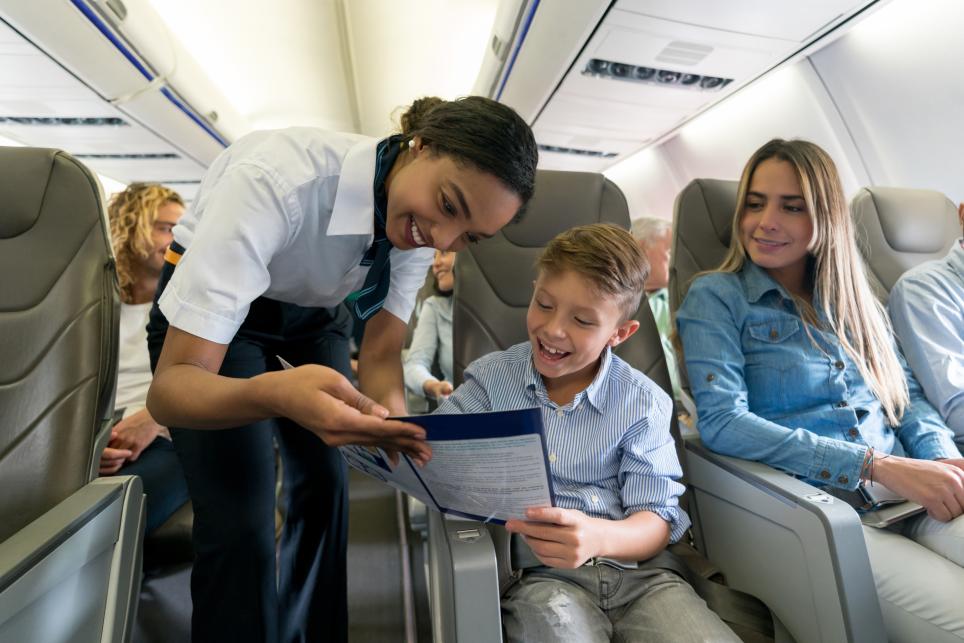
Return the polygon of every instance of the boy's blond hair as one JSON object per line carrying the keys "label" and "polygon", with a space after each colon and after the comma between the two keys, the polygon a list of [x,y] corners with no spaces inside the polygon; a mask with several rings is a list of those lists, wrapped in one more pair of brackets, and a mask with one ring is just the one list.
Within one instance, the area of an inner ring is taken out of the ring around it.
{"label": "boy's blond hair", "polygon": [[561,233],[550,241],[537,262],[540,273],[558,274],[566,270],[572,270],[589,281],[600,295],[615,297],[621,313],[621,321],[629,320],[637,312],[649,271],[648,261],[631,234],[618,226],[610,224],[591,224],[572,228]]}

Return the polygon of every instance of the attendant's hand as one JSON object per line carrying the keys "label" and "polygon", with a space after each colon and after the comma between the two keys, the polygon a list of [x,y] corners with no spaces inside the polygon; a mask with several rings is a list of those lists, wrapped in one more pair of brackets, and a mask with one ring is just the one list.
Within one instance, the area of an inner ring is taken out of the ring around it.
{"label": "attendant's hand", "polygon": [[924,506],[930,516],[938,521],[947,522],[964,513],[964,470],[953,461],[934,461],[891,456],[884,458],[878,458],[874,464],[875,470],[875,478],[888,488],[906,498]]}
{"label": "attendant's hand", "polygon": [[100,459],[99,470],[100,475],[112,475],[116,473],[132,455],[132,451],[125,449],[118,449],[107,447],[103,452]]}
{"label": "attendant's hand", "polygon": [[423,386],[423,390],[429,399],[445,399],[453,392],[453,388],[452,384],[446,381],[441,381],[434,379],[424,381]]}
{"label": "attendant's hand", "polygon": [[259,377],[263,386],[267,387],[265,399],[271,400],[271,405],[278,416],[286,417],[316,434],[329,446],[336,447],[350,444],[381,447],[387,451],[403,451],[422,465],[431,458],[431,449],[425,442],[425,430],[416,425],[388,419],[389,411],[354,388],[347,379],[335,370],[319,365],[305,365],[292,369],[268,373]]}
{"label": "attendant's hand", "polygon": [[527,521],[511,520],[506,523],[506,527],[509,532],[522,534],[535,555],[546,565],[559,568],[577,568],[593,557],[599,555],[602,547],[602,531],[599,526],[604,523],[577,510],[552,507],[527,509]]}
{"label": "attendant's hand", "polygon": [[144,449],[153,442],[156,437],[164,432],[165,427],[157,423],[145,408],[123,419],[114,426],[111,431],[111,438],[107,446],[115,449],[128,450],[132,454],[127,458],[131,461],[136,461]]}

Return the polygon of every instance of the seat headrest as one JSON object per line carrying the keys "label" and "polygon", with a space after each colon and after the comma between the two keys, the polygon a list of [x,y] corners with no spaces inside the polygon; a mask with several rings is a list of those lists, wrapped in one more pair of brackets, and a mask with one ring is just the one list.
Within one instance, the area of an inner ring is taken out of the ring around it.
{"label": "seat headrest", "polygon": [[602,174],[581,172],[538,170],[534,194],[521,221],[507,226],[502,231],[507,240],[516,246],[542,249],[555,235],[575,226],[601,222],[617,223],[625,228],[627,207],[625,199],[620,190]]}
{"label": "seat headrest", "polygon": [[669,294],[671,309],[675,311],[684,297],[690,281],[695,274],[719,266],[730,245],[732,220],[736,209],[738,182],[730,180],[704,179],[693,179],[678,195],[674,205],[673,249],[671,254]]}
{"label": "seat headrest", "polygon": [[956,206],[945,196],[938,191],[885,187],[866,187],[861,189],[851,202],[851,209],[860,248],[873,273],[888,292],[905,271],[925,261],[940,258],[945,255],[953,242],[961,233]]}
{"label": "seat headrest", "polygon": [[52,172],[56,150],[36,148],[14,148],[5,149],[0,168],[0,197],[3,203],[4,215],[0,219],[0,238],[6,239],[18,236],[33,226],[39,218],[43,201]]}

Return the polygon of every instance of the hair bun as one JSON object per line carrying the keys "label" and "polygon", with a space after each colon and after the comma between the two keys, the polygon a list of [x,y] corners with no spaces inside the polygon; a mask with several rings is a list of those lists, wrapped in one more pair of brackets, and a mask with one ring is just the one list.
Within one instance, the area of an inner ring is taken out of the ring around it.
{"label": "hair bun", "polygon": [[439,97],[429,96],[416,99],[400,118],[400,122],[402,134],[407,137],[419,129],[426,115],[437,107],[447,102]]}

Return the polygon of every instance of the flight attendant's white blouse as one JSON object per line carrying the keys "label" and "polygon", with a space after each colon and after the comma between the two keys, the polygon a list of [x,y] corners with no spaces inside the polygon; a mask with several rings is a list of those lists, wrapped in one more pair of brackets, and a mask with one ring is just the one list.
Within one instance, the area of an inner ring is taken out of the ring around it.
{"label": "flight attendant's white blouse", "polygon": [[[255,132],[240,139],[215,160],[202,182],[196,201],[174,229],[174,239],[186,250],[158,304],[171,326],[216,343],[229,344],[247,315],[251,302],[260,296],[303,306],[334,307],[363,284],[368,268],[359,264],[373,237],[374,180],[376,139],[309,128],[291,128],[283,130]],[[408,320],[434,252],[430,247],[411,251],[391,250],[391,282],[384,308],[403,321]]]}

